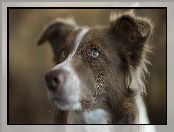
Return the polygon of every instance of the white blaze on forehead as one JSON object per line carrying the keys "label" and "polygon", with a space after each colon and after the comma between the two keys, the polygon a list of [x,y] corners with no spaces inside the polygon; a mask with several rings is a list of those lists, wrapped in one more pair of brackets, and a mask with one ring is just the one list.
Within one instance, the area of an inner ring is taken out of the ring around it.
{"label": "white blaze on forehead", "polygon": [[87,27],[84,27],[84,29],[83,27],[77,36],[75,42],[75,46],[73,51],[71,55],[72,58],[73,56],[74,55],[76,51],[79,46],[79,44],[80,44],[82,40],[85,35],[89,30]]}

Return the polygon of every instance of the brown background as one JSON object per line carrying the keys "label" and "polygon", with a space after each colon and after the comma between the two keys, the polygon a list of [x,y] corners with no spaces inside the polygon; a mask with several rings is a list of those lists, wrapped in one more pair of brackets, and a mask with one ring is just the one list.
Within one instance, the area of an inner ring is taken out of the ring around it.
{"label": "brown background", "polygon": [[[36,44],[37,40],[39,37],[43,28],[53,20],[59,17],[63,18],[68,17],[74,17],[78,24],[81,25],[95,26],[96,25],[109,25],[109,15],[112,10],[106,9],[70,9],[72,10],[64,9],[10,9],[9,14],[9,83],[9,116],[8,114],[10,124],[48,124],[53,123],[53,114],[55,110],[54,106],[50,103],[47,97],[47,90],[46,85],[44,81],[44,76],[45,72],[53,66],[52,57],[52,53],[49,44],[45,44],[39,48]],[[153,47],[153,53],[148,57],[153,66],[147,66],[150,72],[150,76],[147,76],[147,83],[146,81],[148,95],[145,98],[147,105],[148,112],[151,123],[156,124],[166,124],[166,9],[136,9],[135,11],[137,15],[151,18],[155,25],[154,34],[150,42]],[[126,11],[123,9],[118,9],[117,11]]]}

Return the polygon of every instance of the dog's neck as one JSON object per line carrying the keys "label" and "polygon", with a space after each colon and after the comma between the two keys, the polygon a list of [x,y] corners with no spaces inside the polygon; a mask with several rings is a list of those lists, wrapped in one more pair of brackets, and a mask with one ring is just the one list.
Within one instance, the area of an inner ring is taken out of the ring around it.
{"label": "dog's neck", "polygon": [[81,112],[77,111],[73,111],[59,112],[59,114],[56,118],[56,123],[63,124],[147,124],[149,123],[144,103],[141,96],[136,96],[135,99],[134,105],[131,107],[122,107],[119,111],[114,109],[112,110],[100,108],[98,108],[92,111],[85,111]]}

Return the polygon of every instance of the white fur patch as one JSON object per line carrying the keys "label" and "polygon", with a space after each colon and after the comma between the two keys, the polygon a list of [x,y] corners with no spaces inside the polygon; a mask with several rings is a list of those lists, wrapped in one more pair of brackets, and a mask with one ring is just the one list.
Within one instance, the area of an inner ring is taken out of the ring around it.
{"label": "white fur patch", "polygon": [[[80,43],[84,36],[88,31],[88,29],[87,28],[83,28],[79,33],[76,38],[75,42],[75,46],[73,51],[65,61],[55,66],[52,70],[61,69],[68,72],[69,74],[68,73],[67,79],[62,88],[64,88],[64,89],[66,93],[69,93],[66,99],[70,100],[75,103],[71,103],[71,104],[58,101],[55,100],[56,106],[63,110],[77,110],[81,109],[81,105],[79,100],[80,94],[80,90],[79,86],[80,84],[80,80],[77,75],[73,68],[72,67],[71,61]],[[54,92],[55,93],[49,92],[50,96],[51,97],[56,98],[56,96],[59,96],[58,93]]]}
{"label": "white fur patch", "polygon": [[149,122],[146,110],[144,103],[142,99],[142,97],[138,96],[136,97],[136,101],[138,109],[139,114],[138,119],[138,124],[149,124]]}
{"label": "white fur patch", "polygon": [[83,119],[86,125],[87,124],[107,124],[108,122],[108,118],[109,116],[107,112],[103,109],[96,109],[96,110],[88,112],[84,112],[83,115]]}
{"label": "white fur patch", "polygon": [[[138,119],[138,124],[149,124],[150,123],[148,118],[147,113],[145,106],[145,105],[141,96],[137,96],[136,99],[136,101],[138,109],[139,114]],[[144,125],[146,126],[142,125],[141,128],[141,132],[156,132],[155,126],[153,125]]]}

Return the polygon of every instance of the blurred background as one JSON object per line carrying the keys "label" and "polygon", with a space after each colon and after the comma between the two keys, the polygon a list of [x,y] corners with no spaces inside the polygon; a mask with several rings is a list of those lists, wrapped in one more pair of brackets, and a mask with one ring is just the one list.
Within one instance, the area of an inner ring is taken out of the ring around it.
{"label": "blurred background", "polygon": [[[41,9],[10,9],[9,12],[9,97],[9,113],[8,118],[10,124],[49,124],[53,123],[53,118],[55,110],[53,106],[49,101],[47,95],[47,90],[46,85],[44,79],[44,75],[53,65],[53,60],[52,62],[53,55],[49,44],[45,44],[40,47],[36,44],[39,37],[44,27],[52,21],[60,17],[62,18],[73,17],[79,25],[86,25],[90,26],[101,25],[109,25],[109,13],[114,10],[109,9]],[[152,124],[167,124],[166,115],[166,9],[135,9],[136,14],[139,16],[147,17],[151,19],[155,25],[153,37],[151,39],[150,43],[153,48],[153,53],[149,55],[149,59],[153,65],[148,67],[150,74],[147,78],[146,86],[148,95],[145,98],[149,117]],[[117,12],[127,11],[123,9],[115,10]]]}

